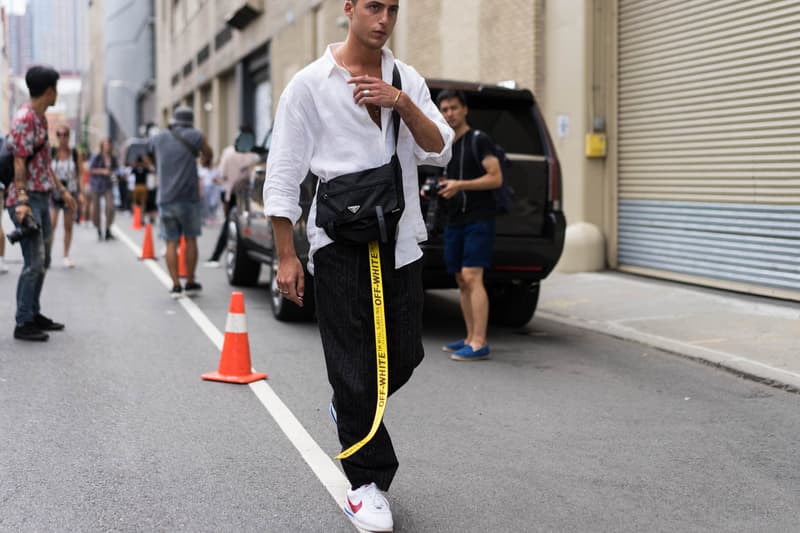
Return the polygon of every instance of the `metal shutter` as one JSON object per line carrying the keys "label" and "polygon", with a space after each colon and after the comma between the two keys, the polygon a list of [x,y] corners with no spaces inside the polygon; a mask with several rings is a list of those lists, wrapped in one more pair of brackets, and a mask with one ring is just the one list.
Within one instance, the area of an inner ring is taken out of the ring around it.
{"label": "metal shutter", "polygon": [[619,268],[731,288],[800,299],[800,2],[796,0],[619,0],[618,41],[618,185],[619,189],[618,254]]}

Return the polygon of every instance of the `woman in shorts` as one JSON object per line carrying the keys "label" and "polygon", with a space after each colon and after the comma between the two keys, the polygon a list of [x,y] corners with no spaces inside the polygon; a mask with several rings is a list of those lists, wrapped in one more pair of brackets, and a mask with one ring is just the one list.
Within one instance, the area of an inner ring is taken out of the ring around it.
{"label": "woman in shorts", "polygon": [[[60,126],[57,131],[58,145],[52,150],[51,167],[55,175],[75,199],[79,197],[81,169],[78,154],[75,148],[70,148],[70,129],[66,126]],[[64,211],[64,254],[63,262],[65,267],[73,269],[75,265],[69,254],[72,240],[73,228],[76,213],[68,208],[57,194],[53,196],[51,208],[52,234],[55,235],[58,221],[58,215],[60,211]],[[48,244],[52,247],[52,241]]]}

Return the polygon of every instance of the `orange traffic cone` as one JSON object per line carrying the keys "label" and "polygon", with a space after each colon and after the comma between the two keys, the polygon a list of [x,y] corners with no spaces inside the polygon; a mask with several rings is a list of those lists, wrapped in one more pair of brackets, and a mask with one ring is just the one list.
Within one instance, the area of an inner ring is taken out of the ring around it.
{"label": "orange traffic cone", "polygon": [[142,225],[141,220],[142,219],[141,212],[141,207],[138,205],[133,205],[133,218],[132,229],[137,230],[142,229]]}
{"label": "orange traffic cone", "polygon": [[155,259],[154,247],[153,242],[152,232],[152,228],[150,223],[148,223],[145,228],[145,234],[143,243],[142,248],[142,253],[140,259],[144,260],[147,259]]}
{"label": "orange traffic cone", "polygon": [[179,247],[178,255],[179,269],[179,277],[184,278],[188,277],[188,270],[186,264],[186,246],[185,237],[181,236]]}
{"label": "orange traffic cone", "polygon": [[248,334],[247,334],[243,292],[233,292],[231,296],[229,311],[226,323],[223,347],[219,364],[218,371],[201,375],[202,379],[222,382],[244,384],[267,378],[267,374],[263,373],[253,372],[251,365]]}

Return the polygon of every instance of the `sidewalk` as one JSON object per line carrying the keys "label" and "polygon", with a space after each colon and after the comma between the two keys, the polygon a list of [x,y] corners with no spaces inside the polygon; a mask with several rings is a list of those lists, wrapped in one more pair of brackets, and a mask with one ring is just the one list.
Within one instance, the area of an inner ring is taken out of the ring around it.
{"label": "sidewalk", "polygon": [[794,392],[800,392],[800,304],[704,288],[613,272],[569,274],[554,273],[543,282],[536,317],[556,321],[637,342],[726,369],[739,375]]}

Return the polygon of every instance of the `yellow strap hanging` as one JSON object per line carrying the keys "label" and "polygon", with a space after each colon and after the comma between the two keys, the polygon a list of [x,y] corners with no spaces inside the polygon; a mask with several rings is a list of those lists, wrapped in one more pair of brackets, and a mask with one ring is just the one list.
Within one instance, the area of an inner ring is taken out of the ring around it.
{"label": "yellow strap hanging", "polygon": [[339,454],[334,459],[342,459],[350,457],[354,454],[373,438],[379,427],[384,413],[388,395],[388,347],[386,331],[380,251],[378,241],[370,241],[369,246],[370,270],[375,336],[377,371],[377,405],[372,426],[367,436]]}

